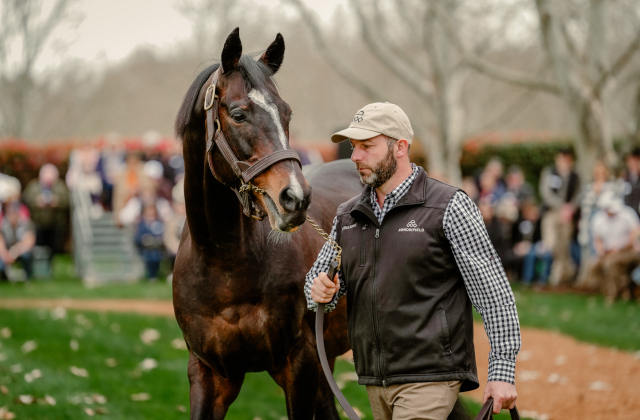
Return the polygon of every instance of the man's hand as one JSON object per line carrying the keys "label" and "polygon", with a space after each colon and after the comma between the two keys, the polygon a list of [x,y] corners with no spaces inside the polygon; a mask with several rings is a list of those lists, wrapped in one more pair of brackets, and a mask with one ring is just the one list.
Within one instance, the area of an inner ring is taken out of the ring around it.
{"label": "man's hand", "polygon": [[491,381],[486,384],[483,400],[483,404],[487,401],[489,397],[493,397],[494,402],[493,405],[493,413],[498,414],[503,407],[509,409],[515,407],[517,396],[515,385],[506,382],[496,381]]}
{"label": "man's hand", "polygon": [[318,277],[314,278],[313,283],[311,287],[311,296],[314,301],[318,303],[327,303],[331,301],[334,295],[339,289],[340,285],[339,284],[338,274],[336,274],[333,280],[329,279],[327,273],[320,273]]}

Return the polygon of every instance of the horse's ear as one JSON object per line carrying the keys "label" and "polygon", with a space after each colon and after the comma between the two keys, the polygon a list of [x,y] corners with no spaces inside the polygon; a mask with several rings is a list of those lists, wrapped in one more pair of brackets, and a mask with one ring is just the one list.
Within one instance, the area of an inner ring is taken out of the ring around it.
{"label": "horse's ear", "polygon": [[267,66],[272,69],[274,74],[278,71],[282,63],[284,56],[285,47],[284,40],[281,34],[279,32],[274,40],[260,58],[260,61]]}
{"label": "horse's ear", "polygon": [[223,72],[228,72],[233,70],[237,66],[242,53],[242,46],[241,41],[239,35],[239,28],[235,28],[230,34],[226,40],[224,46],[222,53],[221,61]]}

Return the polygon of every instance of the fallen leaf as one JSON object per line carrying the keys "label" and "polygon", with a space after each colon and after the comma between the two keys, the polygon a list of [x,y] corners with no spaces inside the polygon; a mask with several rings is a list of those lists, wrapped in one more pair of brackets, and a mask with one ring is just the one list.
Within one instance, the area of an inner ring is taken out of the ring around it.
{"label": "fallen leaf", "polygon": [[149,345],[160,338],[160,333],[157,329],[147,328],[140,333],[140,337],[143,343]]}
{"label": "fallen leaf", "polygon": [[83,399],[86,405],[87,404],[93,404],[94,402],[92,398],[88,396],[85,396]]}
{"label": "fallen leaf", "polygon": [[555,365],[563,365],[565,364],[567,359],[566,356],[562,355],[558,356],[557,356],[554,361]]}
{"label": "fallen leaf", "polygon": [[91,321],[88,319],[82,314],[78,314],[75,318],[76,323],[88,329],[92,328],[93,325]]}
{"label": "fallen leaf", "polygon": [[22,352],[25,354],[27,354],[31,352],[37,348],[37,344],[36,341],[32,340],[28,340],[30,341],[26,341],[21,347]]}
{"label": "fallen leaf", "polygon": [[117,366],[118,363],[117,363],[116,359],[112,358],[108,358],[105,360],[105,364],[109,367],[113,367]]}
{"label": "fallen leaf", "polygon": [[146,393],[143,392],[143,393],[132,394],[130,398],[134,401],[146,401],[151,399],[151,398],[150,394]]}
{"label": "fallen leaf", "polygon": [[97,407],[95,410],[96,414],[104,414],[108,413],[108,410],[104,407]]}
{"label": "fallen leaf", "polygon": [[9,338],[12,336],[12,332],[11,331],[8,327],[5,327],[0,330],[0,335],[4,338]]}
{"label": "fallen leaf", "polygon": [[8,395],[8,388],[6,386],[2,385],[0,385],[0,391],[1,393],[6,395],[7,393]]}
{"label": "fallen leaf", "polygon": [[537,379],[539,375],[539,371],[532,371],[524,370],[519,372],[518,377],[520,381],[524,382],[533,381]]}
{"label": "fallen leaf", "polygon": [[52,319],[54,320],[58,320],[63,319],[67,317],[67,313],[65,308],[61,306],[59,306],[52,310],[50,314]]}
{"label": "fallen leaf", "polygon": [[187,346],[185,341],[182,339],[177,338],[173,340],[172,340],[171,344],[173,348],[180,350],[187,350]]}
{"label": "fallen leaf", "polygon": [[68,401],[73,404],[76,405],[80,404],[82,401],[82,397],[77,395],[75,396],[71,396],[67,397],[67,401]]}
{"label": "fallen leaf", "polygon": [[0,353],[0,362],[6,361],[8,358],[6,354],[4,353]]}
{"label": "fallen leaf", "polygon": [[181,412],[185,413],[186,411],[186,407],[183,405],[180,405],[176,406],[176,409]]}
{"label": "fallen leaf", "polygon": [[71,373],[77,376],[82,377],[88,377],[89,375],[88,371],[86,369],[80,368],[73,366],[71,366],[70,369]]}
{"label": "fallen leaf", "polygon": [[10,371],[13,373],[18,373],[22,372],[22,368],[21,364],[10,365]]}
{"label": "fallen leaf", "polygon": [[44,399],[48,404],[53,406],[56,405],[56,399],[48,395],[45,395]]}
{"label": "fallen leaf", "polygon": [[15,418],[15,414],[12,412],[8,411],[7,407],[5,406],[1,407],[0,408],[0,419],[3,420],[12,420]]}
{"label": "fallen leaf", "polygon": [[531,357],[531,352],[527,351],[521,351],[516,357],[518,361],[525,361],[530,359]]}
{"label": "fallen leaf", "polygon": [[140,364],[140,368],[145,371],[151,370],[157,367],[158,366],[158,362],[154,359],[150,358],[145,358]]}
{"label": "fallen leaf", "polygon": [[77,351],[79,347],[77,340],[73,339],[70,342],[70,347],[73,351]]}
{"label": "fallen leaf", "polygon": [[84,410],[86,414],[90,416],[94,416],[95,415],[95,411],[93,409],[86,407],[85,406]]}
{"label": "fallen leaf", "polygon": [[35,399],[32,395],[20,395],[18,398],[18,399],[22,404],[29,405],[33,403]]}
{"label": "fallen leaf", "polygon": [[589,389],[593,391],[607,391],[611,389],[611,387],[608,383],[601,381],[594,381],[589,384]]}
{"label": "fallen leaf", "polygon": [[565,376],[558,373],[553,373],[548,376],[548,382],[551,383],[558,383],[562,385],[564,385],[568,382],[568,378]]}
{"label": "fallen leaf", "polygon": [[104,404],[107,402],[107,398],[105,396],[98,394],[93,394],[93,396],[92,397],[95,402],[100,404]]}

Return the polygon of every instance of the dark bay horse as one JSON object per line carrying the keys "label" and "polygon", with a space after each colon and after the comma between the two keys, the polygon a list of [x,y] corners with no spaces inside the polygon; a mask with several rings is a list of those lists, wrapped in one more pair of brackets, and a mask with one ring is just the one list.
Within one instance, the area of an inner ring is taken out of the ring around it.
{"label": "dark bay horse", "polygon": [[[288,148],[291,108],[279,95],[272,78],[284,59],[284,42],[280,33],[258,60],[244,54],[237,28],[227,37],[220,62],[204,70],[193,82],[186,94],[175,123],[176,133],[183,143],[187,220],[176,259],[173,281],[173,299],[176,318],[189,348],[190,409],[192,419],[222,419],[240,391],[246,372],[267,371],[284,391],[289,419],[339,419],[330,389],[322,373],[316,350],[313,328],[315,313],[307,311],[303,292],[304,278],[324,243],[322,237],[304,222],[307,214],[328,233],[338,205],[360,192],[362,187],[351,162],[336,162],[306,171],[306,179]],[[334,311],[325,315],[325,339],[327,356],[332,361],[350,348],[347,337],[346,302],[344,298]],[[265,163],[264,168],[246,183],[236,172]],[[243,188],[246,199],[238,199]],[[314,203],[310,207],[312,186]]]}
{"label": "dark bay horse", "polygon": [[[262,221],[243,215],[243,207],[232,188],[239,189],[241,185],[218,146],[207,152],[204,102],[212,75],[223,66],[214,90],[218,98],[219,127],[237,159],[251,164],[277,150],[288,149],[288,130],[292,109],[280,97],[271,77],[282,64],[285,43],[280,34],[258,60],[243,55],[237,28],[226,40],[221,62],[204,70],[189,87],[176,121],[176,133],[182,139],[185,164],[185,192],[187,219],[174,269],[173,298],[176,317],[188,346],[191,419],[222,419],[239,392],[246,372],[267,371],[285,392],[289,419],[331,419],[339,419],[332,395],[320,370],[312,327],[314,314],[307,311],[303,292],[304,278],[324,241],[309,225],[301,226],[307,214],[328,231],[337,206],[359,192],[361,186],[351,163],[320,169],[310,179],[326,179],[327,171],[342,182],[319,182],[313,193],[313,206],[309,207],[311,187],[294,160],[282,160],[269,167],[251,181],[267,194],[252,193],[252,214],[266,214],[269,218]],[[326,334],[327,353],[332,359],[350,349],[346,333],[346,309],[344,301],[339,309],[328,315],[325,322],[331,327]]]}

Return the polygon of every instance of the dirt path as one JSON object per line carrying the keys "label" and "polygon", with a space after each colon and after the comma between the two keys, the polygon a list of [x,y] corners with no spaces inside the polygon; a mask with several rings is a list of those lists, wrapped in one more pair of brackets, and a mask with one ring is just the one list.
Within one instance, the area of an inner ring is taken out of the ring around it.
{"label": "dirt path", "polygon": [[[556,333],[540,330],[524,328],[522,332],[523,347],[518,358],[517,373],[518,407],[524,416],[540,419],[567,420],[636,420],[640,419],[640,352],[633,354],[583,343]],[[172,303],[167,301],[132,300],[10,299],[0,299],[0,308],[20,309],[25,308],[38,308],[53,309],[59,306],[69,309],[103,311],[130,312],[163,316],[173,316]],[[486,381],[487,363],[489,344],[482,325],[476,325],[475,330],[477,358],[481,384]],[[482,397],[482,387],[468,394],[479,401]]]}

